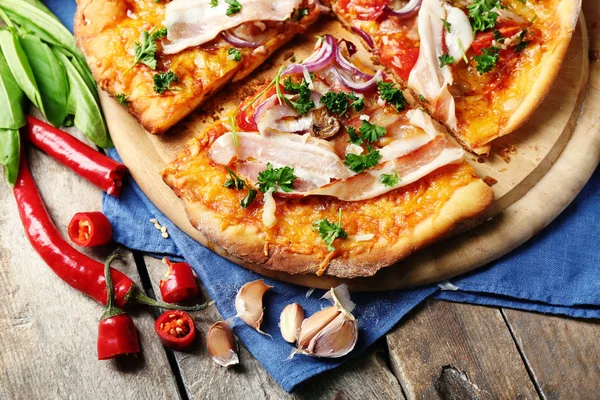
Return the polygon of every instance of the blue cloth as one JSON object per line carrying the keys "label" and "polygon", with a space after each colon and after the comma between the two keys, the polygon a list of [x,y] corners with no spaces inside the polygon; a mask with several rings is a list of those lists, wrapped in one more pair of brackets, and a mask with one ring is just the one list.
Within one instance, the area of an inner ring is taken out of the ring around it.
{"label": "blue cloth", "polygon": [[[415,306],[430,296],[451,301],[506,307],[575,317],[600,318],[600,237],[598,208],[600,200],[600,172],[598,169],[580,195],[550,226],[517,250],[486,267],[451,281],[459,291],[440,291],[436,285],[409,290],[371,294],[353,294],[352,298],[358,304],[355,313],[360,323],[359,341],[353,355],[358,354],[388,331]],[[225,319],[235,315],[234,300],[237,289],[247,282],[261,277],[233,264],[202,247],[171,223],[154,206],[135,183],[130,180],[125,186],[120,199],[104,195],[103,210],[113,225],[115,240],[130,248],[154,254],[165,254],[184,258],[196,271]],[[280,338],[277,325],[279,314],[284,306],[291,302],[299,302],[310,315],[327,303],[318,299],[324,292],[318,290],[309,298],[305,297],[306,289],[283,283],[264,279],[275,288],[266,296],[267,306],[263,329],[273,337],[263,336],[238,321],[234,329],[240,340],[284,389],[289,391],[308,378],[340,364],[341,360],[318,360],[298,355],[291,361],[285,361],[293,348]],[[47,0],[46,3],[71,30],[75,5],[73,0]],[[149,221],[153,217],[168,228],[170,239],[163,239]],[[120,159],[113,149],[109,154],[116,159]]]}

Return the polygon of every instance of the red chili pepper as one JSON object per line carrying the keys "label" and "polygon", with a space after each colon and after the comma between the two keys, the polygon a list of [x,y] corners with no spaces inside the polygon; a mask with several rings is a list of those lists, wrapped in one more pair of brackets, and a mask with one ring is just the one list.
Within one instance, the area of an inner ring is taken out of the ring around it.
{"label": "red chili pepper", "polygon": [[27,125],[28,140],[33,144],[61,163],[69,168],[79,175],[113,196],[118,197],[120,193],[123,179],[127,172],[126,166],[117,162],[87,145],[65,132],[28,115]]}
{"label": "red chili pepper", "polygon": [[160,281],[160,289],[162,300],[171,303],[178,303],[193,298],[198,294],[199,290],[195,277],[191,268],[188,263],[176,263],[174,264],[165,257],[163,261],[169,268],[165,279]]}
{"label": "red chili pepper", "polygon": [[155,326],[155,330],[164,346],[176,350],[183,350],[191,345],[196,335],[196,329],[192,318],[186,313],[182,311],[167,311],[160,316],[156,321]]}
{"label": "red chili pepper", "polygon": [[[53,223],[41,198],[27,164],[26,153],[21,152],[19,173],[13,191],[25,232],[34,249],[58,276],[69,285],[103,304],[107,303],[107,293],[103,264],[88,257],[75,249],[67,243]],[[115,292],[115,302],[118,307],[122,307],[127,304],[136,303],[146,304],[167,309],[180,309],[190,311],[202,310],[212,303],[206,303],[196,306],[187,307],[174,305],[154,300],[142,294],[132,280],[118,270],[111,269],[111,275]]]}
{"label": "red chili pepper", "polygon": [[104,269],[108,300],[106,309],[99,324],[98,331],[97,351],[99,360],[106,360],[114,358],[120,355],[137,353],[140,351],[136,328],[131,317],[122,310],[114,305],[114,290],[111,277],[111,270],[110,265],[113,260],[119,256],[113,255],[105,263]]}
{"label": "red chili pepper", "polygon": [[68,227],[68,234],[71,241],[80,246],[85,247],[90,247],[103,245],[109,243],[112,238],[112,228],[110,222],[102,212],[96,211],[92,212],[84,212],[76,213],[71,220]]}

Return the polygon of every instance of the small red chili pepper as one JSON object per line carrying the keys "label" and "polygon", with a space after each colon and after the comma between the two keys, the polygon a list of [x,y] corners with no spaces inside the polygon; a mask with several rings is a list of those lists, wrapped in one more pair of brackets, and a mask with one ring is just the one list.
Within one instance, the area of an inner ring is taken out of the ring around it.
{"label": "small red chili pepper", "polygon": [[195,277],[191,268],[188,263],[173,263],[165,257],[163,261],[169,268],[165,279],[160,281],[160,290],[163,301],[171,303],[178,303],[193,298],[198,294],[199,290]]}
{"label": "small red chili pepper", "polygon": [[159,316],[155,323],[155,329],[163,345],[174,350],[183,350],[191,345],[196,335],[196,329],[192,318],[185,312],[177,310],[178,311],[168,311]]}
{"label": "small red chili pepper", "polygon": [[[64,281],[72,287],[93,298],[103,304],[107,304],[107,291],[103,264],[83,254],[75,249],[63,238],[51,219],[40,195],[29,169],[25,152],[21,150],[19,173],[13,190],[22,223],[26,234],[32,246],[53,271]],[[154,300],[142,294],[133,281],[120,271],[112,269],[111,275],[115,292],[115,302],[118,307],[122,307],[127,304],[145,304],[166,309],[179,309],[189,311],[197,311],[205,308],[213,302],[187,307],[170,304]]]}
{"label": "small red chili pepper", "polygon": [[114,305],[114,290],[112,282],[110,263],[119,256],[114,254],[106,262],[104,268],[105,277],[108,299],[106,309],[99,323],[98,332],[97,351],[99,360],[106,360],[114,358],[121,355],[137,353],[140,351],[136,328],[131,317],[122,310]]}
{"label": "small red chili pepper", "polygon": [[109,194],[118,197],[122,188],[123,180],[127,172],[126,166],[97,151],[69,134],[28,115],[27,120],[27,132],[29,141],[68,168]]}
{"label": "small red chili pepper", "polygon": [[76,213],[71,220],[68,227],[68,234],[71,241],[80,246],[85,247],[90,247],[103,245],[109,243],[112,238],[112,228],[110,222],[102,212],[97,211],[93,212],[84,212]]}

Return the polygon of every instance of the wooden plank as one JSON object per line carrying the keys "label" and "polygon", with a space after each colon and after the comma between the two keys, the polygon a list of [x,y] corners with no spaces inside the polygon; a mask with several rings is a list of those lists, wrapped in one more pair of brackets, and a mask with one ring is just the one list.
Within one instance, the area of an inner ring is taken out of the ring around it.
{"label": "wooden plank", "polygon": [[403,388],[407,398],[413,399],[458,398],[499,399],[536,398],[537,394],[502,316],[498,309],[438,301],[428,301],[425,305],[387,336],[392,367]]}
{"label": "wooden plank", "polygon": [[[3,206],[0,220],[0,350],[0,399],[64,398],[91,399],[109,398],[115,395],[124,398],[155,398],[159,395],[168,399],[179,398],[178,390],[165,353],[154,332],[152,316],[146,310],[138,310],[134,316],[142,349],[138,356],[115,361],[97,361],[96,346],[98,323],[104,307],[71,288],[59,279],[32,249],[23,231],[11,189],[3,181],[0,185],[0,202]],[[37,150],[31,150],[30,156],[32,171],[53,219],[64,235],[70,219],[75,212],[101,209],[101,194],[96,188]],[[133,279],[139,281],[135,264],[129,255],[126,263],[117,266]],[[85,252],[98,259],[104,259],[113,248],[105,248],[99,251]]]}
{"label": "wooden plank", "polygon": [[568,399],[576,397],[582,399],[598,398],[598,391],[600,379],[600,322],[577,320],[514,310],[505,309],[503,312],[516,341],[543,397],[547,399]]}
{"label": "wooden plank", "polygon": [[[283,391],[258,362],[241,346],[240,356],[241,366],[228,370],[217,365],[211,360],[206,348],[205,336],[210,326],[216,321],[222,319],[215,306],[194,314],[195,319],[200,338],[189,351],[174,353],[184,383],[190,398],[239,399],[264,398],[291,399],[295,398],[318,399],[340,398],[347,399],[386,398],[403,399],[400,385],[386,364],[385,347],[381,343],[337,369],[325,373],[306,382],[291,395]],[[144,257],[155,293],[158,293],[157,285],[165,271],[165,266],[159,260],[149,257]],[[203,290],[205,298],[208,294]]]}

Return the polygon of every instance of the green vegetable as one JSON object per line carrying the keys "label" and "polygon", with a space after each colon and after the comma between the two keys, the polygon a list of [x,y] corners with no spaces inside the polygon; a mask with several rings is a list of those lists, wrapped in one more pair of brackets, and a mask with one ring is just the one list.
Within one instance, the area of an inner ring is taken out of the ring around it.
{"label": "green vegetable", "polygon": [[209,3],[211,6],[213,8],[218,6],[218,0],[210,0],[210,3]]}
{"label": "green vegetable", "polygon": [[[287,103],[299,113],[303,115],[312,110],[315,106],[314,102],[311,99],[311,91],[308,82],[303,78],[300,84],[295,84],[289,76],[284,79],[283,86],[287,93],[299,95],[297,100],[293,101],[284,96],[278,92],[279,98]],[[277,85],[279,88],[278,82]]]}
{"label": "green vegetable", "polygon": [[67,49],[60,47],[53,47],[54,52],[60,52],[70,59],[74,67],[78,72],[85,82],[88,88],[93,95],[97,102],[99,102],[98,92],[96,83],[86,62],[79,53],[74,54]]}
{"label": "green vegetable", "polygon": [[5,168],[5,176],[10,185],[14,185],[18,176],[20,153],[20,146],[19,131],[15,129],[6,129],[0,128],[0,162]]}
{"label": "green vegetable", "polygon": [[483,31],[494,28],[499,14],[492,10],[495,8],[503,8],[499,0],[475,0],[472,4],[468,6],[469,14],[472,21],[473,30],[474,32]]}
{"label": "green vegetable", "polygon": [[11,72],[4,56],[0,50],[0,111],[0,128],[16,130],[25,125],[26,121],[25,115],[23,111],[23,105],[25,97],[23,92]]}
{"label": "green vegetable", "polygon": [[357,173],[361,173],[365,170],[375,166],[382,157],[378,150],[370,149],[369,153],[357,155],[352,153],[346,154],[345,159],[345,164],[353,171]]}
{"label": "green vegetable", "polygon": [[448,65],[450,65],[454,63],[454,58],[448,54],[443,54],[443,55],[439,57],[440,67],[442,68]]}
{"label": "green vegetable", "polygon": [[378,126],[367,121],[363,120],[360,129],[360,135],[358,135],[356,129],[350,126],[346,127],[346,129],[350,137],[350,143],[357,145],[361,145],[365,141],[372,143],[377,141],[387,133],[386,129],[384,127]]}
{"label": "green vegetable", "polygon": [[318,231],[320,237],[327,245],[328,251],[334,251],[333,243],[336,238],[346,239],[347,234],[342,227],[342,211],[340,208],[339,210],[338,222],[330,222],[326,219],[324,219],[317,221],[313,224],[313,230]]}
{"label": "green vegetable", "polygon": [[518,37],[518,42],[514,49],[515,52],[522,52],[530,43],[530,41],[526,40],[525,39],[525,38],[527,34],[527,30],[526,29],[522,31],[521,32]]}
{"label": "green vegetable", "polygon": [[242,55],[240,50],[230,47],[228,50],[228,58],[231,59],[232,59],[237,62],[241,61]]}
{"label": "green vegetable", "polygon": [[295,22],[297,22],[299,21],[307,15],[308,15],[309,11],[309,9],[307,8],[301,8],[297,9],[294,9],[291,15],[291,20]]}
{"label": "green vegetable", "polygon": [[341,116],[347,116],[347,111],[350,107],[354,108],[357,112],[365,108],[364,97],[359,97],[351,92],[347,94],[343,92],[336,93],[332,91],[330,91],[320,98],[321,101],[331,113],[337,114]]}
{"label": "green vegetable", "polygon": [[148,31],[144,31],[141,35],[141,42],[134,42],[134,61],[123,73],[123,75],[127,74],[129,71],[139,63],[145,64],[146,65],[153,70],[155,70],[157,62],[155,57],[157,52],[156,39],[153,39]]}
{"label": "green vegetable", "polygon": [[171,86],[172,83],[178,82],[179,78],[174,72],[170,71],[166,73],[159,73],[154,75],[154,92],[161,94],[168,90],[175,90]]}
{"label": "green vegetable", "polygon": [[242,5],[236,0],[225,0],[225,2],[230,5],[229,6],[226,12],[226,16],[230,16],[240,12],[242,8]]}
{"label": "green vegetable", "polygon": [[390,82],[378,81],[377,85],[381,99],[394,106],[398,112],[402,111],[406,108],[407,102],[402,91],[396,88],[394,84]]}
{"label": "green vegetable", "polygon": [[273,168],[272,164],[268,163],[267,165],[267,169],[258,174],[258,186],[259,190],[265,193],[271,188],[276,189],[278,185],[284,192],[291,192],[293,189],[293,184],[296,177],[294,174],[294,168],[286,166],[279,168]]}
{"label": "green vegetable", "polygon": [[131,97],[124,94],[125,93],[120,93],[115,96],[115,97],[121,105],[124,105],[129,106],[129,97]]}
{"label": "green vegetable", "polygon": [[257,194],[256,190],[249,187],[243,179],[238,176],[230,169],[227,166],[226,168],[230,176],[227,180],[224,185],[225,188],[232,189],[240,191],[247,187],[248,193],[246,197],[242,199],[240,203],[243,208],[247,208],[254,200]]}
{"label": "green vegetable", "polygon": [[397,172],[395,170],[393,174],[382,174],[380,177],[380,182],[386,186],[393,187],[397,185],[401,180]]}
{"label": "green vegetable", "polygon": [[67,114],[68,93],[69,87],[65,68],[49,46],[41,41],[38,37],[30,35],[25,35],[21,40],[22,48],[29,62],[39,89],[43,106],[45,116],[50,123],[57,128],[61,126]]}
{"label": "green vegetable", "polygon": [[165,27],[162,28],[157,30],[151,33],[150,38],[155,41],[163,38],[167,36],[168,32],[167,28]]}
{"label": "green vegetable", "polygon": [[68,102],[68,113],[75,115],[74,122],[76,127],[80,129],[90,140],[98,146],[104,148],[113,147],[113,144],[108,133],[101,110],[93,93],[86,84],[84,80],[72,63],[70,58],[62,52],[56,51],[55,53],[64,66],[67,74],[70,90],[70,94]]}
{"label": "green vegetable", "polygon": [[451,32],[451,28],[452,24],[445,19],[440,18],[443,23],[446,30],[449,34]]}
{"label": "green vegetable", "polygon": [[482,74],[486,73],[492,70],[496,66],[499,56],[498,49],[494,47],[490,47],[482,50],[481,55],[473,57],[477,63],[476,68],[479,73]]}
{"label": "green vegetable", "polygon": [[42,102],[41,97],[35,78],[29,62],[21,45],[15,29],[13,28],[7,28],[5,29],[0,29],[0,46],[13,76],[23,91],[33,104],[45,114],[44,106]]}

